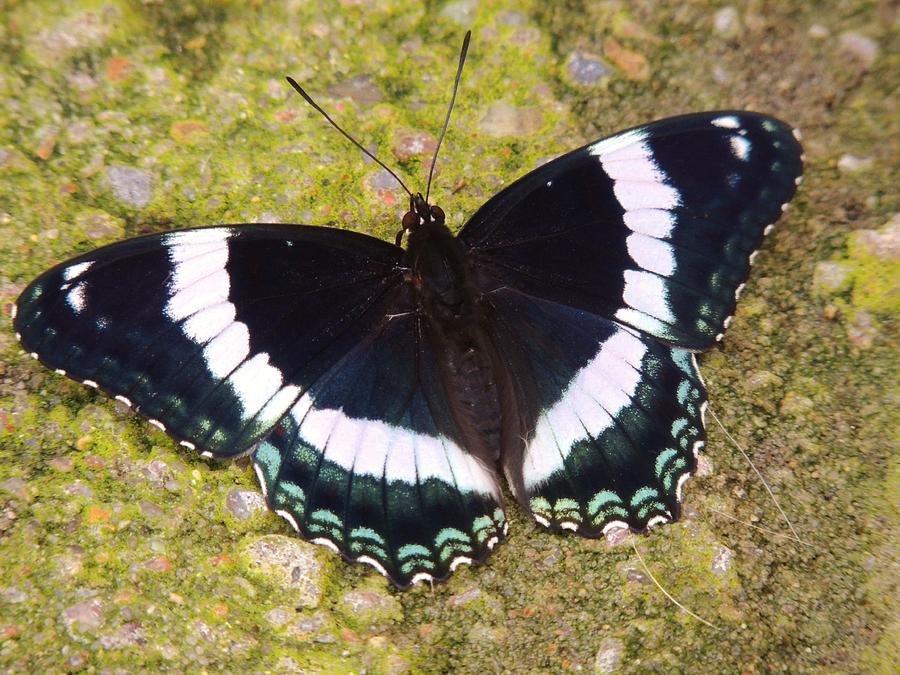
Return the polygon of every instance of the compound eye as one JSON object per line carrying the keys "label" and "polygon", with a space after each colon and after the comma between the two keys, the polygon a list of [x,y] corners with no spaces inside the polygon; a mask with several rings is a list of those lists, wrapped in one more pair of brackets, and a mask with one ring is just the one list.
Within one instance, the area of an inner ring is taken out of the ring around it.
{"label": "compound eye", "polygon": [[404,215],[402,219],[402,226],[405,231],[410,231],[419,225],[419,219],[417,215],[411,211],[407,211]]}
{"label": "compound eye", "polygon": [[430,214],[433,220],[439,223],[443,223],[445,219],[445,215],[442,209],[435,205],[430,205]]}

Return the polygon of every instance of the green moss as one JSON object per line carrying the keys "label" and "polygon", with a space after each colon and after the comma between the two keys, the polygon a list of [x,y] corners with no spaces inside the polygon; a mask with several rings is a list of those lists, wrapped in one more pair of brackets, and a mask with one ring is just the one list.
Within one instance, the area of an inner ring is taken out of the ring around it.
{"label": "green moss", "polygon": [[[869,311],[887,314],[900,314],[900,260],[877,256],[872,253],[868,233],[856,232],[849,236],[847,258],[852,266],[851,282],[852,286],[851,302],[854,307]],[[886,238],[890,232],[895,235],[900,224],[900,220],[897,224],[888,224],[875,233]]]}

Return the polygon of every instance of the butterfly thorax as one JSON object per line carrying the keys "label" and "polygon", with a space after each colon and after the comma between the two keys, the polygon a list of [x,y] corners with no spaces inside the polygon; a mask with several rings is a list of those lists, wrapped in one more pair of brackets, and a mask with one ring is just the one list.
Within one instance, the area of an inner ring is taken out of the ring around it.
{"label": "butterfly thorax", "polygon": [[410,232],[405,257],[406,266],[410,270],[409,279],[415,289],[420,310],[433,319],[443,323],[465,320],[472,314],[477,293],[471,283],[465,249],[459,240],[455,238],[442,221],[433,220],[421,224]]}

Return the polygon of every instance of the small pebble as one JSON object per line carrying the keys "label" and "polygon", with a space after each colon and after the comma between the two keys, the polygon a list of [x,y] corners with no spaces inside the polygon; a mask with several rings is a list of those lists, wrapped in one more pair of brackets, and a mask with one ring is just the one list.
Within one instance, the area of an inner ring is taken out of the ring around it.
{"label": "small pebble", "polygon": [[604,55],[611,61],[630,79],[634,81],[646,81],[650,76],[650,69],[649,64],[644,56],[639,53],[624,47],[617,41],[613,38],[609,37],[604,40]]}
{"label": "small pebble", "polygon": [[594,661],[594,673],[605,675],[614,673],[618,671],[625,651],[625,646],[622,641],[611,637],[607,637],[602,640]]}
{"label": "small pebble", "polygon": [[727,573],[735,556],[735,552],[725,546],[719,546],[717,550],[716,554],[712,563],[712,570],[714,574],[721,576]]}
{"label": "small pebble", "polygon": [[364,107],[368,107],[378,103],[383,99],[383,94],[379,88],[374,84],[370,76],[366,75],[359,75],[343,82],[332,85],[328,89],[329,94],[335,98],[349,98],[358,104]]}
{"label": "small pebble", "polygon": [[818,261],[814,268],[812,278],[812,293],[820,297],[828,297],[844,289],[849,281],[852,267],[849,263],[838,261]]}
{"label": "small pebble", "polygon": [[611,74],[611,70],[599,55],[586,52],[574,52],[569,56],[566,68],[568,76],[575,84],[583,86],[590,86],[594,85]]}
{"label": "small pebble", "polygon": [[103,609],[103,602],[98,598],[92,598],[92,599],[76,604],[65,609],[63,613],[63,620],[70,632],[74,630],[83,633],[94,633],[104,624]]}
{"label": "small pebble", "polygon": [[831,33],[827,27],[821,24],[812,24],[809,28],[807,32],[810,38],[817,40],[823,40],[830,36]]}
{"label": "small pebble", "polygon": [[872,167],[874,160],[870,157],[861,157],[851,154],[844,154],[838,159],[837,166],[841,173],[854,173],[866,170]]}
{"label": "small pebble", "polygon": [[848,31],[840,34],[838,41],[840,50],[850,55],[858,60],[863,66],[867,68],[871,66],[879,55],[879,45],[875,40],[854,31]]}
{"label": "small pebble", "polygon": [[439,12],[438,16],[449,19],[463,26],[468,27],[473,24],[478,3],[478,0],[458,0],[444,5]]}
{"label": "small pebble", "polygon": [[715,33],[727,38],[734,38],[739,36],[742,32],[742,27],[740,17],[737,9],[732,6],[727,6],[717,11],[713,17],[713,28]]}
{"label": "small pebble", "polygon": [[246,489],[232,489],[228,494],[226,498],[226,508],[237,520],[242,521],[248,520],[256,514],[267,510],[267,506],[264,498],[258,491]]}
{"label": "small pebble", "polygon": [[432,135],[422,131],[412,131],[401,134],[393,145],[393,153],[399,162],[404,162],[416,157],[424,156],[429,157],[433,155],[436,145],[436,141]]}
{"label": "small pebble", "polygon": [[344,594],[339,601],[338,610],[349,620],[360,626],[369,626],[382,623],[402,620],[403,612],[402,607],[396,598],[384,591],[368,590],[351,590]]}
{"label": "small pebble", "polygon": [[152,197],[152,180],[149,173],[141,169],[124,166],[112,166],[107,169],[107,176],[114,195],[121,202],[131,207],[141,208],[147,205]]}
{"label": "small pebble", "polygon": [[479,131],[489,137],[498,138],[507,136],[518,137],[529,135],[539,130],[543,122],[543,116],[538,108],[518,108],[506,102],[500,101],[491,105],[478,124]]}
{"label": "small pebble", "polygon": [[49,460],[49,465],[54,469],[60,472],[66,473],[71,472],[74,468],[74,464],[72,460],[67,457],[57,457]]}
{"label": "small pebble", "polygon": [[858,311],[854,316],[852,322],[848,323],[847,328],[848,338],[852,344],[858,348],[863,349],[871,348],[875,340],[878,336],[878,329],[872,314],[865,311]]}
{"label": "small pebble", "polygon": [[249,572],[265,577],[285,590],[297,606],[316,607],[321,600],[325,578],[324,566],[314,545],[281,535],[266,535],[250,541],[245,545],[242,552]]}

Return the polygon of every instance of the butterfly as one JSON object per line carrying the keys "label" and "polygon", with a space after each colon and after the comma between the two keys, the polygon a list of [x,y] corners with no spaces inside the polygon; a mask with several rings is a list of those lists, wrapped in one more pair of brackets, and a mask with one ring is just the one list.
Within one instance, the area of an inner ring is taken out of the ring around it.
{"label": "butterfly", "polygon": [[193,228],[133,238],[75,257],[43,273],[24,290],[14,307],[14,328],[23,348],[49,368],[117,398],[189,449],[219,460],[249,455],[268,504],[306,539],[375,568],[400,587],[447,578],[460,564],[480,564],[507,534],[501,473],[521,509],[546,528],[597,538],[619,528],[643,531],[678,518],[684,482],[694,473],[705,436],[706,394],[694,355],[714,346],[727,328],[761,242],[794,195],[803,168],[799,134],[772,116],[721,110],[668,118],[590,143],[535,169],[492,196],[454,237],[440,208],[414,193],[395,244],[347,230],[286,224],[248,224]]}

